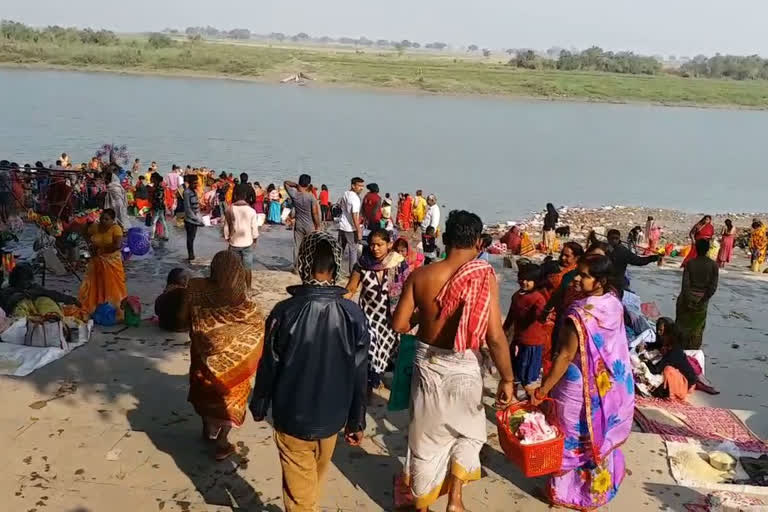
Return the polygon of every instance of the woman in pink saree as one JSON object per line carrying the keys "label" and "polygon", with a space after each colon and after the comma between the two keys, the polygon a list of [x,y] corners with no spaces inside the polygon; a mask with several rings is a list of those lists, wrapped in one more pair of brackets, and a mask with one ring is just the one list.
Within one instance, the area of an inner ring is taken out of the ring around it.
{"label": "woman in pink saree", "polygon": [[731,220],[726,218],[725,225],[721,233],[721,243],[717,258],[717,262],[720,268],[724,268],[726,264],[731,262],[733,251],[736,230]]}
{"label": "woman in pink saree", "polygon": [[568,320],[561,331],[557,347],[552,348],[557,354],[551,372],[530,400],[537,406],[550,392],[554,403],[554,413],[565,436],[562,470],[550,479],[547,493],[551,504],[579,510],[591,510],[605,505],[616,495],[625,475],[625,458],[619,447],[627,440],[632,427],[634,406],[634,386],[623,317],[623,307],[610,282],[613,273],[610,258],[600,255],[587,255],[579,262],[578,273],[573,282],[587,297],[572,304],[567,314]]}

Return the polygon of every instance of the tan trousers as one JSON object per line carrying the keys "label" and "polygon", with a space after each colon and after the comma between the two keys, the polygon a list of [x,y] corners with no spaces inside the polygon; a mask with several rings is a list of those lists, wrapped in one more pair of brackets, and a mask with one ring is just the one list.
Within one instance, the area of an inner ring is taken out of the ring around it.
{"label": "tan trousers", "polygon": [[549,231],[543,231],[543,240],[546,250],[548,254],[552,254],[555,244],[556,238],[556,233],[553,229]]}
{"label": "tan trousers", "polygon": [[274,437],[279,453],[283,479],[283,499],[286,512],[316,512],[319,508],[320,488],[334,451],[337,439],[337,434],[325,439],[310,441],[300,439],[275,430]]}

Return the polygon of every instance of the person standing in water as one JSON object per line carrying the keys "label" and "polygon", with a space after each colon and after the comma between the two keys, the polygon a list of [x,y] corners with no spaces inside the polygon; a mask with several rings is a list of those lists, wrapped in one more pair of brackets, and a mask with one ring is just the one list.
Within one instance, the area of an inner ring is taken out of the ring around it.
{"label": "person standing in water", "polygon": [[497,394],[497,406],[508,407],[514,400],[514,380],[507,339],[502,327],[497,278],[493,269],[487,262],[477,259],[483,224],[477,215],[464,211],[454,211],[449,215],[443,237],[447,250],[446,259],[413,271],[406,282],[393,318],[393,330],[407,334],[418,324],[418,342],[414,364],[411,409],[405,477],[413,495],[415,509],[424,512],[444,493],[449,494],[447,511],[463,511],[462,488],[465,483],[479,479],[481,475],[480,451],[487,439],[485,411],[482,405],[483,383],[480,362],[480,347],[486,341],[501,378]]}

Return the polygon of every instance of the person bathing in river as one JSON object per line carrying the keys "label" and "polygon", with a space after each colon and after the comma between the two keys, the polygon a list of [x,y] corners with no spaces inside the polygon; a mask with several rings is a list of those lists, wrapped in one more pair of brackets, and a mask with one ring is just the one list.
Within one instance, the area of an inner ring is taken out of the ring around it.
{"label": "person bathing in river", "polygon": [[166,287],[162,294],[158,296],[155,302],[155,315],[157,316],[159,327],[164,330],[172,332],[183,332],[189,329],[188,318],[184,318],[183,312],[186,290],[190,277],[189,272],[182,268],[174,268],[168,273]]}
{"label": "person bathing in river", "polygon": [[411,418],[408,434],[408,449],[405,468],[405,479],[414,498],[414,506],[418,511],[425,512],[443,494],[448,494],[447,511],[463,511],[462,486],[481,477],[480,451],[487,439],[485,410],[482,404],[483,388],[480,349],[487,341],[491,356],[501,377],[497,393],[497,406],[505,408],[514,401],[514,376],[510,361],[508,344],[502,326],[497,279],[492,267],[487,262],[477,259],[483,224],[477,215],[464,211],[453,211],[447,219],[443,240],[448,250],[446,259],[414,271],[407,280],[392,320],[393,328],[404,335],[418,325],[416,354],[413,366],[413,384],[411,390]]}

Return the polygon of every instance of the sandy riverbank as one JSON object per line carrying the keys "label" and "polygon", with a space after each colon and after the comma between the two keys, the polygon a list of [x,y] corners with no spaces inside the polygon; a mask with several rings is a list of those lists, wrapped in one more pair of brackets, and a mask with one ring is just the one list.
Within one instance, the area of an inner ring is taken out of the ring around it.
{"label": "sandy riverbank", "polygon": [[[90,344],[26,378],[0,377],[0,391],[6,400],[0,415],[0,437],[6,446],[5,463],[0,470],[0,491],[7,497],[9,510],[114,511],[282,511],[279,467],[269,424],[248,421],[232,438],[238,445],[238,456],[216,465],[199,439],[199,420],[187,402],[188,336],[167,334],[146,321],[140,328],[98,328]],[[704,347],[708,356],[707,375],[724,393],[715,397],[693,394],[696,403],[737,409],[749,427],[764,438],[768,436],[768,398],[759,393],[768,375],[765,341],[768,331],[768,305],[761,300],[767,283],[762,277],[731,268],[722,274],[720,291],[714,296]],[[383,394],[369,410],[367,438],[359,449],[338,445],[322,502],[323,510],[346,511],[392,510],[392,476],[400,469],[405,450],[407,413],[387,413]],[[625,446],[629,474],[614,502],[605,510],[660,511],[685,511],[684,505],[701,499],[705,491],[680,487],[670,477],[663,442],[655,435],[634,433]],[[483,451],[484,478],[464,490],[468,509],[500,512],[518,508],[543,512],[550,508],[531,495],[545,481],[525,478],[501,455],[489,406],[489,444]],[[292,240],[290,232],[279,226],[263,233],[257,249],[258,270],[254,274],[255,296],[267,311],[285,296],[285,286],[296,282],[295,275],[277,270],[290,265]],[[161,291],[167,270],[184,264],[184,231],[174,228],[170,242],[157,247],[155,258],[127,263],[128,293],[139,295],[149,317],[154,297]],[[633,286],[645,301],[656,301],[663,314],[672,315],[681,276],[679,261],[673,260],[663,267],[632,268]],[[216,228],[200,230],[199,263],[190,269],[201,275],[213,254],[225,247]],[[515,289],[515,275],[495,259],[502,286],[502,309]],[[75,293],[78,283],[70,276],[49,279],[50,287]],[[41,400],[50,400],[40,409],[28,407]]]}

